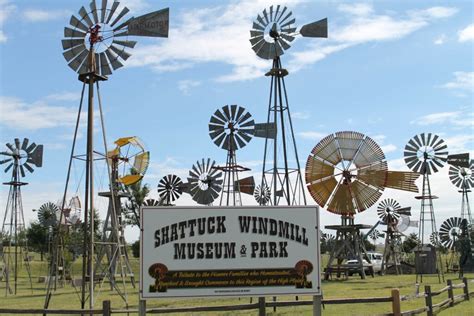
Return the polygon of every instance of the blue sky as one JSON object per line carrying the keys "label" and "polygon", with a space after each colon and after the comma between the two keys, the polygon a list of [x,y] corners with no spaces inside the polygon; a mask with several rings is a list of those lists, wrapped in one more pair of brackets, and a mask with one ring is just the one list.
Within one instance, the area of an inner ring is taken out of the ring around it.
{"label": "blue sky", "polygon": [[[286,80],[299,154],[303,166],[310,151],[325,135],[343,130],[354,130],[372,137],[384,150],[391,170],[408,170],[402,159],[405,142],[420,132],[435,132],[445,139],[451,153],[474,152],[473,105],[474,76],[473,67],[474,44],[473,3],[469,1],[279,1],[292,9],[298,27],[328,16],[329,39],[298,38],[281,59],[290,74]],[[170,7],[170,38],[133,38],[138,41],[130,59],[101,86],[108,142],[124,136],[139,135],[151,153],[151,163],[145,180],[152,188],[152,197],[156,196],[156,185],[162,176],[172,172],[185,177],[192,164],[200,158],[210,157],[221,163],[226,160],[225,152],[213,144],[208,135],[208,119],[216,109],[228,104],[244,105],[258,123],[265,121],[270,81],[264,74],[271,66],[271,62],[256,57],[249,43],[249,30],[257,14],[276,1],[179,1],[123,0],[131,10],[127,17]],[[88,5],[88,1],[18,1],[0,0],[0,140],[1,144],[25,137],[45,145],[44,166],[27,177],[28,186],[22,191],[26,221],[36,218],[31,210],[50,200],[59,200],[63,189],[81,84],[62,56],[63,28],[82,5]],[[435,202],[438,226],[447,217],[460,215],[460,196],[447,177],[448,166],[432,177],[433,192],[441,198]],[[258,178],[263,154],[263,140],[256,138],[237,154],[239,163],[252,168],[252,173]],[[410,193],[386,190],[382,198],[391,197],[412,208],[415,220],[419,215],[419,201]],[[357,216],[356,221],[372,224],[376,222],[376,204],[370,209]],[[339,217],[321,210],[323,225],[339,222]],[[1,187],[0,214],[2,218],[6,201],[7,187]],[[104,168],[97,167],[97,184],[105,188]],[[183,196],[177,204],[195,205],[188,196]],[[137,238],[136,230],[129,230],[129,240]],[[254,204],[253,197],[246,197],[243,203]],[[82,169],[78,165],[73,172],[80,174]],[[106,202],[99,202],[99,206],[105,210]],[[82,136],[79,146],[84,149]],[[1,180],[9,179],[5,173]]]}

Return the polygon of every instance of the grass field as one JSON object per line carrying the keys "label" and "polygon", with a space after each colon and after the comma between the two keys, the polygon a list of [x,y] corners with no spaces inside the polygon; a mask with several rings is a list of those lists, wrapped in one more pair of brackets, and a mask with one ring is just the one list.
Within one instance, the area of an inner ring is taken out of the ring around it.
{"label": "grass field", "polygon": [[[413,295],[415,291],[415,275],[381,276],[369,277],[365,280],[361,280],[358,276],[351,277],[346,281],[339,280],[323,281],[322,286],[324,298],[348,298],[389,297],[392,288],[398,288],[402,295]],[[24,266],[20,272],[18,288],[18,295],[5,297],[5,282],[0,282],[0,308],[42,308],[44,303],[44,297],[46,289],[46,284],[38,282],[38,277],[47,275],[47,263],[38,259],[31,263],[33,279],[33,290],[31,290]],[[391,312],[391,303],[375,303],[365,304],[326,305],[324,311],[324,315],[373,315]],[[249,302],[251,298],[190,299],[168,299],[148,301],[147,307],[175,307],[244,304]],[[70,284],[62,288],[58,288],[51,300],[50,308],[80,309],[79,293]],[[101,288],[96,288],[96,308],[100,309],[103,300],[111,300],[113,309],[126,307],[124,301],[114,292],[110,291],[108,284],[104,284]],[[311,308],[307,307],[279,307],[275,313],[271,308],[266,309],[269,315],[311,315]],[[441,315],[474,315],[474,300],[457,305],[442,312]],[[129,308],[138,308],[138,289],[131,286],[129,281],[127,285]],[[402,302],[402,310],[406,311],[424,306],[424,298],[420,298]],[[431,284],[433,292],[442,288],[447,284],[445,283],[439,284],[437,276],[424,276],[422,290],[424,285]],[[245,311],[247,312],[207,313],[205,315],[256,315],[257,311]],[[461,283],[456,274],[446,274],[445,279],[452,279],[455,284]],[[132,264],[137,280],[139,263],[137,259],[133,259]],[[439,302],[447,298],[447,293],[434,298],[433,304]],[[80,277],[80,266],[75,265],[73,273],[76,277]],[[277,300],[295,300],[294,296],[278,297]],[[474,279],[474,273],[464,274],[468,279]],[[455,294],[460,294],[462,290],[456,289]],[[310,297],[300,297],[300,299],[310,300]],[[474,283],[470,283],[472,292]],[[252,302],[257,302],[255,297]]]}

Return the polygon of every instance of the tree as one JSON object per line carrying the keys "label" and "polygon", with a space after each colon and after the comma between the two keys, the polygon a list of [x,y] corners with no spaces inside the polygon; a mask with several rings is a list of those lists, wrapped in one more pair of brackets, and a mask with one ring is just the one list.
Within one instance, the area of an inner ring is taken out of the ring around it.
{"label": "tree", "polygon": [[[131,196],[130,201],[126,202],[122,210],[124,214],[125,219],[124,221],[125,225],[140,226],[139,215],[139,211],[140,207],[144,202],[150,191],[148,184],[142,184],[142,180],[141,180],[131,185],[126,186],[126,190]],[[137,174],[132,168],[131,173],[133,174]]]}
{"label": "tree", "polygon": [[402,244],[402,248],[403,252],[408,253],[412,252],[412,251],[416,246],[420,244],[420,241],[416,233],[410,233],[403,242]]}
{"label": "tree", "polygon": [[131,246],[132,253],[133,257],[138,258],[140,257],[140,241],[138,240],[134,242]]}
{"label": "tree", "polygon": [[49,244],[49,237],[48,228],[35,221],[36,222],[32,222],[26,232],[26,236],[28,244],[29,249],[34,251],[40,253],[41,261],[43,261],[43,255],[48,252]]}

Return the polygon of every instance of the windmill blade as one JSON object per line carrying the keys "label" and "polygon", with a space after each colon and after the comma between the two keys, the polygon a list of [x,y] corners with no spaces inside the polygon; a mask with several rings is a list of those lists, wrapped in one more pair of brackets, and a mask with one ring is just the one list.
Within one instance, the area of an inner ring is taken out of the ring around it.
{"label": "windmill blade", "polygon": [[86,59],[88,55],[88,51],[86,50],[84,50],[72,60],[68,63],[69,67],[76,71],[77,71],[79,67],[83,64]]}
{"label": "windmill blade", "polygon": [[114,3],[113,3],[108,16],[105,22],[107,24],[109,24],[110,21],[119,5],[119,2],[118,1],[114,1]]}
{"label": "windmill blade", "polygon": [[17,138],[14,139],[14,140],[16,148],[18,151],[21,149],[21,143],[19,139]]}
{"label": "windmill blade", "polygon": [[458,154],[448,155],[447,158],[447,163],[453,166],[461,167],[465,168],[469,168],[469,164],[470,160],[469,153],[461,153],[463,154]]}
{"label": "windmill blade", "polygon": [[281,45],[281,47],[285,50],[289,49],[291,46],[285,42],[285,41],[280,38],[276,41],[278,41],[279,45]]}
{"label": "windmill blade", "polygon": [[124,46],[130,48],[134,48],[137,43],[136,41],[127,41],[117,40],[113,40],[113,43]]}
{"label": "windmill blade", "polygon": [[95,0],[92,0],[90,4],[91,13],[92,13],[94,20],[94,21],[96,24],[99,23],[98,12],[97,13],[97,8]]}
{"label": "windmill blade", "polygon": [[112,52],[110,48],[105,51],[105,52],[111,65],[112,65],[113,70],[117,70],[119,68],[123,67],[123,65],[118,59],[119,57]]}
{"label": "windmill blade", "polygon": [[23,166],[31,173],[35,172],[34,171],[34,169],[27,163],[26,162]]}
{"label": "windmill blade", "polygon": [[126,60],[132,55],[128,53],[123,49],[121,49],[116,46],[112,44],[110,47],[110,49],[124,60]]}
{"label": "windmill blade", "polygon": [[356,213],[356,209],[354,205],[353,198],[351,192],[350,185],[344,185],[338,184],[335,189],[332,197],[329,201],[327,207],[328,211],[336,214],[340,214],[353,215]]}
{"label": "windmill blade", "polygon": [[65,37],[74,38],[84,38],[86,37],[86,33],[80,31],[76,29],[77,30],[72,29],[68,27],[65,27],[64,30],[64,35]]}
{"label": "windmill blade", "polygon": [[328,36],[328,29],[327,18],[308,24],[304,25],[300,30],[300,34],[304,37],[308,37],[327,38]]}
{"label": "windmill blade", "polygon": [[[86,57],[88,52],[85,45],[83,44],[79,44],[81,45],[76,46],[71,49],[64,52],[63,53],[64,58],[65,56],[66,61],[69,61],[74,58],[80,54],[84,54],[84,52]],[[82,41],[83,43],[83,40],[79,40]]]}
{"label": "windmill blade", "polygon": [[84,32],[88,32],[89,31],[89,27],[85,25],[78,19],[73,15],[72,15],[69,22],[71,26],[75,27],[73,28],[78,28],[84,31]]}
{"label": "windmill blade", "polygon": [[[60,42],[62,42],[62,46],[64,50],[68,50],[77,46],[83,45],[85,49],[84,40],[85,39],[65,39]],[[73,58],[75,56],[74,54]],[[70,60],[72,58],[71,56]]]}
{"label": "windmill blade", "polygon": [[86,22],[87,23],[87,27],[89,27],[93,26],[94,23],[93,23],[88,14],[86,9],[84,7],[80,7],[82,8],[79,11],[79,15],[81,16],[82,20]]}
{"label": "windmill blade", "polygon": [[20,169],[21,177],[25,177],[25,173],[23,165],[20,165]]}
{"label": "windmill blade", "polygon": [[3,164],[7,163],[8,162],[13,160],[13,158],[8,158],[10,159],[0,160],[0,165]]}
{"label": "windmill blade", "polygon": [[129,9],[126,7],[124,7],[119,14],[113,21],[110,25],[111,27],[115,27],[114,26],[123,16],[129,12]]}
{"label": "windmill blade", "polygon": [[112,70],[110,68],[109,63],[107,59],[106,54],[103,52],[99,54],[101,68],[100,70],[101,74],[106,76],[112,74]]}
{"label": "windmill blade", "polygon": [[101,9],[101,13],[100,22],[103,23],[104,23],[107,10],[106,11],[107,7],[107,0],[102,0]]}
{"label": "windmill blade", "polygon": [[6,173],[12,168],[14,164],[12,163],[11,163],[5,168],[4,172]]}

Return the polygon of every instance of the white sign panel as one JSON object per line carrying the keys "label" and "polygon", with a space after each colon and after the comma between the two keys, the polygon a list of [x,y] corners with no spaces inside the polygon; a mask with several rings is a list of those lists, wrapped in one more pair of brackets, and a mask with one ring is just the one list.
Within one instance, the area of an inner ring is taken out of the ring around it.
{"label": "white sign panel", "polygon": [[244,296],[281,295],[285,294],[306,295],[319,295],[321,291],[320,285],[319,212],[317,206],[274,207],[141,207],[141,248],[140,291],[142,299],[166,297]]}

